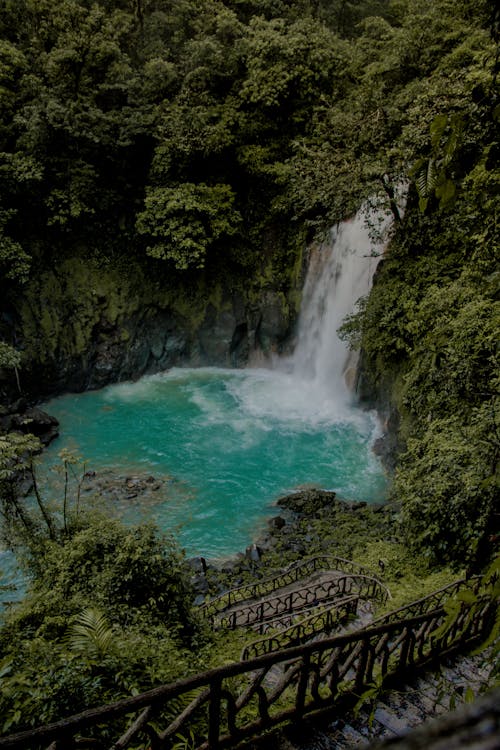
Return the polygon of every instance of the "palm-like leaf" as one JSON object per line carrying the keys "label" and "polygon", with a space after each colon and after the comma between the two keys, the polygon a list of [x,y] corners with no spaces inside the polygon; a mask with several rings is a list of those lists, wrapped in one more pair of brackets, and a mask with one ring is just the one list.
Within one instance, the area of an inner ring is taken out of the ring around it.
{"label": "palm-like leaf", "polygon": [[73,651],[84,652],[93,657],[102,657],[109,654],[113,650],[114,642],[114,632],[106,616],[97,609],[90,607],[82,611],[68,630],[65,640],[66,645]]}

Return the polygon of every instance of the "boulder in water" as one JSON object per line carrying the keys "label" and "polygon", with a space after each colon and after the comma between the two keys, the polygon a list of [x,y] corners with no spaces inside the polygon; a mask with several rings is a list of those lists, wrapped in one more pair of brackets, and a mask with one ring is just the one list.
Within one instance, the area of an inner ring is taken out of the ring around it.
{"label": "boulder in water", "polygon": [[150,475],[120,475],[111,470],[104,470],[98,473],[94,471],[88,471],[84,473],[82,488],[83,492],[97,495],[118,502],[124,498],[130,500],[139,498],[141,502],[145,500],[152,502],[161,501],[165,493],[157,492],[164,487],[167,480],[154,477]]}

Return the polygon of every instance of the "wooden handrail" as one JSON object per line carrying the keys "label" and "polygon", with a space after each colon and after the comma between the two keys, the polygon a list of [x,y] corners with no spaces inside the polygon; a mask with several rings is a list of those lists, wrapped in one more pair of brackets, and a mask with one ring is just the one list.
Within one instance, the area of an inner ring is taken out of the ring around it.
{"label": "wooden handrail", "polygon": [[[343,696],[358,694],[373,680],[376,671],[383,676],[394,675],[436,659],[443,654],[484,637],[491,626],[495,604],[489,600],[478,601],[473,605],[463,603],[450,620],[443,607],[433,608],[424,614],[381,624],[355,632],[285,649],[247,661],[227,665],[147,691],[141,695],[89,710],[46,726],[0,739],[0,748],[27,750],[45,743],[64,743],[65,750],[73,750],[77,737],[82,731],[89,732],[120,718],[131,716],[126,731],[114,742],[114,748],[159,746],[164,747],[169,738],[179,732],[184,732],[204,719],[208,728],[208,738],[199,738],[199,749],[213,750],[233,746],[243,738],[254,736],[265,728],[336,705],[340,691]],[[180,699],[189,693],[191,702],[164,730],[157,729],[166,719],[161,714],[174,699]],[[191,695],[200,690],[194,701]],[[267,679],[272,668],[273,678]]]}
{"label": "wooden handrail", "polygon": [[319,570],[337,570],[342,572],[363,575],[376,579],[381,583],[380,579],[369,569],[359,564],[337,556],[329,555],[319,555],[294,563],[285,570],[272,577],[250,584],[231,589],[199,606],[199,610],[204,616],[209,617],[230,607],[234,604],[266,595],[306,577]]}
{"label": "wooden handrail", "polygon": [[339,576],[328,581],[316,582],[262,601],[244,604],[239,608],[231,611],[214,620],[213,625],[215,629],[225,628],[233,630],[239,627],[251,627],[275,618],[284,612],[290,613],[297,612],[322,602],[326,603],[336,598],[350,594],[353,590],[361,596],[383,603],[389,598],[389,590],[376,578],[360,575],[349,575]]}
{"label": "wooden handrail", "polygon": [[436,607],[440,605],[445,600],[458,591],[465,584],[465,579],[459,579],[440,588],[421,598],[388,613],[374,620],[372,624],[381,624],[389,621],[393,622],[398,619],[402,619],[419,614],[428,610],[431,603]]}
{"label": "wooden handrail", "polygon": [[[267,653],[275,652],[307,641],[319,633],[329,633],[349,616],[356,613],[359,596],[350,596],[337,600],[335,604],[326,608],[322,607],[320,612],[316,612],[268,637],[256,640],[246,645],[242,651],[241,660],[245,661]],[[273,620],[268,624],[272,626],[277,622]]]}

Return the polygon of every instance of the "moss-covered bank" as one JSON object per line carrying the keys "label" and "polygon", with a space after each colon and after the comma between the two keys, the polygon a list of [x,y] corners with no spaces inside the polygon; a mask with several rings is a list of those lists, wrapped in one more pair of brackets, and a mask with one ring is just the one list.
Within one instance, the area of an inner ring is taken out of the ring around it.
{"label": "moss-covered bank", "polygon": [[[65,391],[78,391],[163,370],[176,365],[243,366],[255,352],[266,353],[284,346],[297,314],[303,270],[303,239],[299,232],[280,253],[263,255],[261,266],[250,278],[226,268],[210,273],[202,271],[184,276],[178,272],[169,274],[161,264],[139,262],[129,255],[108,263],[97,255],[88,257],[76,253],[44,265],[16,295],[11,295],[6,307],[2,326],[5,339],[14,341],[22,353],[21,383],[24,394],[34,399]],[[12,396],[15,384],[6,372],[5,386]]]}

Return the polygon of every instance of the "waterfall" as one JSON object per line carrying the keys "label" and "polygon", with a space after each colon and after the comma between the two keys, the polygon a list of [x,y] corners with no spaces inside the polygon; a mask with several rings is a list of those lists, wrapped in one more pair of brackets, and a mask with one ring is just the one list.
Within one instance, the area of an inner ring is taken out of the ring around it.
{"label": "waterfall", "polygon": [[327,241],[311,249],[311,255],[303,292],[302,306],[299,319],[297,341],[294,353],[288,365],[293,375],[312,386],[316,392],[341,401],[350,400],[357,357],[338,336],[337,331],[346,316],[354,311],[357,300],[369,292],[374,274],[385,244],[381,238],[378,242],[371,237],[368,224],[377,223],[380,227],[378,235],[385,237],[390,221],[386,216],[370,214],[366,207],[362,207],[354,218],[343,222],[331,230]]}

